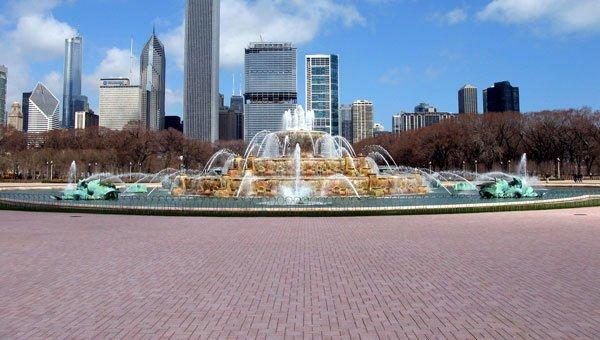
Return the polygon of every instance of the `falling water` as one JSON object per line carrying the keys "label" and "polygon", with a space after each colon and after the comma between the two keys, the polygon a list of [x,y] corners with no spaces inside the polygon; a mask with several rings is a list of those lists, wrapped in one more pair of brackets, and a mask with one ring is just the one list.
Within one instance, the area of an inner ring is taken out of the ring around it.
{"label": "falling water", "polygon": [[528,154],[524,153],[521,158],[518,167],[517,174],[522,177],[524,178],[527,177],[527,155]]}
{"label": "falling water", "polygon": [[68,174],[68,178],[66,190],[71,190],[75,189],[76,185],[75,182],[77,175],[77,169],[76,162],[72,160]]}

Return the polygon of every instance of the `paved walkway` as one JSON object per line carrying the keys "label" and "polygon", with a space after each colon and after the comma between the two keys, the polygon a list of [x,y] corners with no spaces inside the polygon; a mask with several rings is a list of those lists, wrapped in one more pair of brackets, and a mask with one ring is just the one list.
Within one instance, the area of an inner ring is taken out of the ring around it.
{"label": "paved walkway", "polygon": [[397,217],[248,219],[226,218],[174,218],[49,214],[0,211],[0,338],[24,338],[255,337],[454,338],[600,338],[600,209],[570,210],[470,215]]}

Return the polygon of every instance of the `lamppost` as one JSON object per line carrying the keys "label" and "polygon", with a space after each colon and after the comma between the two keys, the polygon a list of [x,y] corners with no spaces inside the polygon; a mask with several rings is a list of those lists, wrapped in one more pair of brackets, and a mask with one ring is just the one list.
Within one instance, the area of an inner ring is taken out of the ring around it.
{"label": "lamppost", "polygon": [[557,158],[557,179],[559,179],[560,181],[561,175],[561,165],[560,161],[561,162],[560,158]]}
{"label": "lamppost", "polygon": [[91,170],[92,164],[90,163],[88,163],[88,167],[87,171],[88,169],[87,173],[88,171],[88,176],[91,176]]}
{"label": "lamppost", "polygon": [[133,163],[131,162],[129,162],[129,168],[130,178],[131,176]]}
{"label": "lamppost", "polygon": [[511,169],[511,160],[508,160],[507,163],[507,172],[510,173]]}
{"label": "lamppost", "polygon": [[466,171],[466,161],[463,160],[462,162],[463,168],[463,173],[467,172]]}
{"label": "lamppost", "polygon": [[500,170],[503,171],[504,170],[503,163],[501,160],[500,165]]}
{"label": "lamppost", "polygon": [[474,161],[475,165],[475,173],[478,174],[478,160],[476,160]]}
{"label": "lamppost", "polygon": [[95,162],[94,167],[94,173],[98,173],[98,164],[99,163]]}
{"label": "lamppost", "polygon": [[50,161],[45,163],[49,166],[49,172],[48,179],[51,180],[52,180],[53,176],[53,161]]}
{"label": "lamppost", "polygon": [[140,163],[138,163],[139,169],[140,174],[142,171],[142,164]]}
{"label": "lamppost", "polygon": [[183,171],[184,169],[184,157],[182,154],[180,157],[179,155],[180,165],[180,171]]}
{"label": "lamppost", "polygon": [[429,161],[429,172],[432,173],[432,161]]}

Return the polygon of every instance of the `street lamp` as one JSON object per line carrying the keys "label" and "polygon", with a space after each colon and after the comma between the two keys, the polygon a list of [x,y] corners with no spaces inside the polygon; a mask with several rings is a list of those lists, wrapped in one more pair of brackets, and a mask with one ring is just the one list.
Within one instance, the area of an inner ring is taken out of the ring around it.
{"label": "street lamp", "polygon": [[98,173],[98,164],[97,161],[94,165],[94,173]]}
{"label": "street lamp", "polygon": [[88,176],[91,176],[91,170],[92,164],[90,163],[88,163],[88,167],[87,171],[88,169],[87,173],[88,171]]}
{"label": "street lamp", "polygon": [[500,169],[502,172],[504,170],[503,166],[503,163],[501,160],[500,165],[501,166]]}
{"label": "street lamp", "polygon": [[466,171],[466,161],[463,160],[462,162],[463,168],[463,173],[467,172]]}
{"label": "street lamp", "polygon": [[475,165],[475,173],[478,174],[478,160],[476,160],[474,161]]}
{"label": "street lamp", "polygon": [[183,171],[184,169],[184,157],[182,154],[180,157],[179,155],[180,165],[180,171]]}
{"label": "street lamp", "polygon": [[509,172],[510,174],[511,168],[511,160],[508,160],[507,165],[507,172]]}
{"label": "street lamp", "polygon": [[52,180],[53,176],[53,161],[50,161],[48,162],[45,163],[49,166],[49,180]]}
{"label": "street lamp", "polygon": [[432,173],[432,161],[429,161],[429,172]]}
{"label": "street lamp", "polygon": [[142,164],[140,163],[138,163],[139,169],[140,174],[142,171]]}
{"label": "street lamp", "polygon": [[560,181],[561,175],[561,159],[559,158],[557,158],[557,179],[559,179]]}

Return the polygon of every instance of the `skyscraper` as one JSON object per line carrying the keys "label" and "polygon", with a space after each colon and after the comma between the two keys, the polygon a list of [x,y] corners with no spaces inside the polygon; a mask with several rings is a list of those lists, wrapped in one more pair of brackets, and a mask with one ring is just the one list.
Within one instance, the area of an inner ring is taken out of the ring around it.
{"label": "skyscraper", "polygon": [[338,55],[306,55],[306,110],[314,110],[315,116],[314,129],[320,131],[326,132],[332,135],[340,135],[341,131],[341,120],[339,116],[339,108]]}
{"label": "skyscraper", "polygon": [[243,113],[244,111],[244,100],[243,96],[233,94],[230,98],[230,109],[231,109],[237,112]]}
{"label": "skyscraper", "polygon": [[50,91],[45,85],[39,83],[36,87],[29,98],[29,110],[28,133],[40,133],[60,128],[60,123],[59,110],[60,102]]}
{"label": "skyscraper", "polygon": [[155,31],[144,46],[140,59],[141,101],[141,122],[148,130],[157,131],[164,129],[165,105],[165,91],[166,87],[165,83],[166,65],[165,50],[163,44],[156,36]]}
{"label": "skyscraper", "polygon": [[353,129],[352,124],[352,105],[340,105],[340,116],[342,120],[342,136],[349,141],[352,142],[353,139],[352,136]]}
{"label": "skyscraper", "polygon": [[373,103],[365,100],[357,100],[352,105],[352,116],[353,134],[353,138],[352,142],[355,143],[359,142],[364,139],[373,137],[373,116],[374,112],[373,107]]}
{"label": "skyscraper", "polygon": [[67,128],[74,128],[75,122],[75,112],[80,111],[84,109],[81,104],[83,101],[87,102],[87,98],[81,96],[82,70],[82,37],[76,36],[65,40],[65,55],[64,66],[63,91],[62,125]]}
{"label": "skyscraper", "polygon": [[510,82],[506,81],[494,83],[494,86],[483,91],[484,101],[484,112],[510,112],[508,111],[520,112],[520,107],[519,88],[511,86]]}
{"label": "skyscraper", "polygon": [[465,85],[460,89],[458,93],[459,113],[463,114],[466,113],[470,113],[477,114],[478,112],[477,88],[471,85]]}
{"label": "skyscraper", "polygon": [[99,123],[100,127],[116,130],[121,130],[127,126],[134,126],[141,123],[140,100],[140,86],[130,85],[130,80],[126,78],[109,78],[101,80],[99,99]]}
{"label": "skyscraper", "polygon": [[31,97],[32,93],[33,92],[24,92],[22,95],[22,102],[23,124],[23,131],[28,131],[29,113],[29,98]]}
{"label": "skyscraper", "polygon": [[0,126],[4,125],[5,121],[6,103],[7,79],[7,75],[8,71],[6,67],[4,65],[0,65]]}
{"label": "skyscraper", "polygon": [[212,142],[218,139],[219,130],[218,126],[219,114],[219,42],[220,0],[186,0],[184,82],[184,129],[186,137]]}
{"label": "skyscraper", "polygon": [[281,129],[282,116],[286,110],[295,108],[297,104],[297,49],[290,43],[264,42],[251,43],[245,51],[245,96],[244,119],[244,140],[249,141],[259,132],[263,130],[277,131]]}

